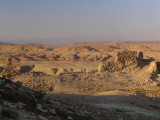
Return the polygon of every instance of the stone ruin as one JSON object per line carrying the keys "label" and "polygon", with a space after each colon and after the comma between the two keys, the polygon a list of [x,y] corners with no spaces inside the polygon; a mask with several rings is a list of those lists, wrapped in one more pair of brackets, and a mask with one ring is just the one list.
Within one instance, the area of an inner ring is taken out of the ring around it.
{"label": "stone ruin", "polygon": [[144,53],[135,51],[123,50],[125,51],[121,51],[117,53],[115,61],[109,62],[106,64],[104,62],[99,64],[98,68],[98,72],[108,71],[110,72],[119,71],[126,67],[131,66],[134,68],[138,67],[142,67],[143,63],[143,54]]}
{"label": "stone ruin", "polygon": [[12,63],[12,59],[13,58],[9,57],[8,56],[7,61],[5,69],[1,72],[1,77],[7,79],[12,79],[10,78],[18,74],[18,72],[13,68]]}

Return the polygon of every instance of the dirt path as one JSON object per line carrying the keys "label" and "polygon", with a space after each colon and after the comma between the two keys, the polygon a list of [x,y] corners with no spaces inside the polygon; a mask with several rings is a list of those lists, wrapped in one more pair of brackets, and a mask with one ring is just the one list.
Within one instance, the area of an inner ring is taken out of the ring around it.
{"label": "dirt path", "polygon": [[97,107],[108,109],[114,109],[112,108],[117,109],[119,109],[124,110],[131,113],[132,114],[138,113],[143,114],[146,116],[155,117],[156,118],[160,118],[160,112],[156,111],[152,109],[153,110],[150,110],[136,106],[124,104],[118,104],[116,103],[108,104],[104,103],[106,104],[93,104]]}
{"label": "dirt path", "polygon": [[[105,113],[105,115],[110,114],[114,116],[115,115],[120,114],[118,115],[122,117],[120,118],[135,120],[139,119],[144,120],[159,120],[160,118],[160,102],[159,98],[153,98],[147,97],[144,95],[101,95],[85,95],[67,94],[55,94],[57,95],[52,94],[47,96],[48,97],[54,101],[60,101],[64,104],[66,104],[70,106],[73,106],[79,109],[81,109],[83,105],[83,109],[92,114],[98,115],[99,114]],[[95,111],[93,112],[92,110],[96,110],[96,113]],[[124,118],[127,116],[129,116],[128,118]],[[112,111],[113,112],[108,112],[108,111]]]}

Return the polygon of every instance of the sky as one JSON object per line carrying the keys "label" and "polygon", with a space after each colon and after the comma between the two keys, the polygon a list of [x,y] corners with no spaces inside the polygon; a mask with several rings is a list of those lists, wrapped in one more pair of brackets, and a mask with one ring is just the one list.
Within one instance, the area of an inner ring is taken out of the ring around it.
{"label": "sky", "polygon": [[86,42],[109,41],[151,41],[151,40],[155,41],[160,40],[160,0],[0,0],[0,41],[5,42],[31,43],[38,43],[58,45],[63,45],[75,43],[80,42]]}

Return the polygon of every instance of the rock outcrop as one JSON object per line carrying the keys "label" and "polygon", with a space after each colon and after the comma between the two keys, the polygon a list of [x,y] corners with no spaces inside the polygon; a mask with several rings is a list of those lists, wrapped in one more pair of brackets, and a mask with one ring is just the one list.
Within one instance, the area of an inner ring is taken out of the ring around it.
{"label": "rock outcrop", "polygon": [[149,66],[148,70],[151,75],[153,76],[157,75],[158,71],[157,67],[157,63],[158,62],[154,61],[150,63]]}

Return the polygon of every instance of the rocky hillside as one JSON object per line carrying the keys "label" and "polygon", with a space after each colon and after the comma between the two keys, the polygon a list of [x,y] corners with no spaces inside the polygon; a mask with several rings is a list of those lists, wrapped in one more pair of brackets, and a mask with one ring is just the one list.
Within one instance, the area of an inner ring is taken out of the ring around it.
{"label": "rocky hillside", "polygon": [[22,83],[18,82],[15,83],[10,80],[6,79],[0,79],[0,119],[5,120],[14,120],[12,119],[19,120],[81,120],[79,119],[88,120],[99,120],[97,119],[96,118],[96,114],[94,114],[91,116],[87,111],[83,111],[84,108],[80,108],[80,103],[76,104],[73,104],[74,106],[69,105],[65,104],[61,100],[57,101],[58,100],[53,101],[52,99],[44,98],[43,99],[44,93],[34,91],[29,88],[21,86],[21,84]]}
{"label": "rocky hillside", "polygon": [[17,82],[15,83],[10,80],[4,79],[0,79],[0,119],[5,120],[11,120],[15,119],[16,120],[104,120],[109,119],[107,120],[127,119],[134,120],[138,119],[145,120],[159,120],[160,116],[159,115],[159,109],[160,107],[158,98],[149,98],[142,94],[137,94],[129,96],[123,96],[123,94],[120,96],[97,96],[87,95],[69,94],[71,95],[63,94],[46,94],[44,97],[44,93],[40,92],[34,91],[28,87],[21,86],[21,82]]}
{"label": "rocky hillside", "polygon": [[144,57],[146,57],[147,59],[148,56],[156,58],[160,58],[160,56],[159,55],[155,55],[155,53],[159,52],[156,47],[139,46],[135,45],[129,45],[127,46],[123,45],[95,46],[56,46],[58,47],[52,46],[39,46],[19,45],[0,45],[0,61],[5,61],[7,57],[11,56],[14,60],[15,61],[19,62],[20,61],[56,61],[81,62],[92,62],[109,61],[115,57],[117,51],[125,50],[125,49],[138,51],[147,52]]}

